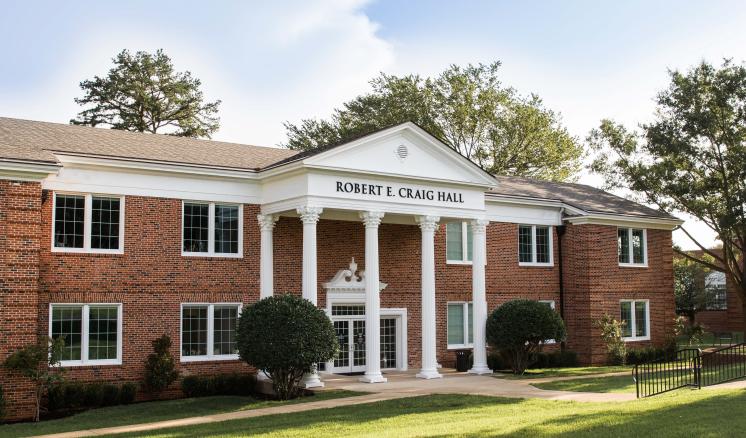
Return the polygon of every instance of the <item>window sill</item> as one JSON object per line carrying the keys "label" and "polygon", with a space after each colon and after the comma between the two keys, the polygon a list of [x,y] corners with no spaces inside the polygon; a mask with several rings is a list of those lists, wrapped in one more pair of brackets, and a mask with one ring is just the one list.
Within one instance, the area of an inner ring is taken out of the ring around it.
{"label": "window sill", "polygon": [[650,341],[650,336],[645,336],[647,337],[639,337],[623,338],[623,341],[626,342],[631,342],[646,341]]}
{"label": "window sill", "polygon": [[519,266],[522,267],[554,267],[554,263],[543,263],[523,262],[519,262]]}
{"label": "window sill", "polygon": [[473,348],[473,344],[469,344],[463,345],[456,344],[454,345],[449,345],[447,346],[447,350],[456,350],[471,349]]}
{"label": "window sill", "polygon": [[61,365],[63,368],[72,367],[98,366],[117,366],[122,365],[121,359],[115,359],[113,360],[89,360],[84,362],[79,360],[67,361],[61,361]]}
{"label": "window sill", "polygon": [[62,254],[66,253],[75,254],[112,255],[121,255],[125,253],[123,249],[116,250],[96,249],[74,248],[70,248],[52,247],[51,252],[54,253]]}
{"label": "window sill", "polygon": [[626,268],[648,268],[648,264],[642,264],[624,263],[619,263],[619,267]]}
{"label": "window sill", "polygon": [[466,261],[452,260],[448,260],[445,262],[449,265],[472,265],[472,261]]}
{"label": "window sill", "polygon": [[199,362],[222,361],[232,361],[239,360],[239,356],[237,355],[224,355],[202,356],[181,356],[180,362],[184,363],[191,362]]}
{"label": "window sill", "polygon": [[221,253],[195,252],[182,252],[182,257],[206,258],[230,258],[239,259],[244,257],[242,253],[235,254]]}

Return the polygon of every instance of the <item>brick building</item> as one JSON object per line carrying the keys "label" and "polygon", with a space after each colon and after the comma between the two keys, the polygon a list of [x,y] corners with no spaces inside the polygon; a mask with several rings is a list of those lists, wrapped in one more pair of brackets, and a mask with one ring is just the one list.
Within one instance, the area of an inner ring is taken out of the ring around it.
{"label": "brick building", "polygon": [[[628,322],[627,340],[636,345],[662,344],[674,317],[671,231],[680,220],[588,186],[491,176],[415,125],[407,122],[316,153],[0,118],[0,359],[41,335],[66,337],[65,361],[68,378],[83,380],[140,381],[151,340],[165,332],[173,338],[173,354],[183,374],[249,369],[237,359],[233,327],[242,307],[274,293],[297,293],[329,311],[343,351],[306,382],[310,386],[322,384],[325,373],[363,372],[363,381],[384,382],[387,370],[415,369],[422,378],[439,378],[439,366],[452,366],[456,349],[474,349],[474,373],[488,373],[484,329],[487,314],[506,300],[521,298],[540,300],[560,312],[568,326],[567,348],[576,351],[584,363],[603,363],[606,354],[592,322],[606,312]],[[12,419],[29,416],[31,401],[29,383],[0,371]]]}

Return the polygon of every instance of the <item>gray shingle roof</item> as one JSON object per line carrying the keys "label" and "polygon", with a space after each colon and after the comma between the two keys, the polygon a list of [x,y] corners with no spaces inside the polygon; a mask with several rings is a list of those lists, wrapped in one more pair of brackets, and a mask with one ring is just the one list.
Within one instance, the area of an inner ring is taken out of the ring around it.
{"label": "gray shingle roof", "polygon": [[160,135],[144,134],[108,129],[85,127],[0,117],[0,158],[46,162],[56,162],[53,151],[122,158],[248,170],[257,170],[296,154],[298,152],[285,149],[245,145],[225,142]]}
{"label": "gray shingle roof", "polygon": [[[145,134],[114,130],[0,117],[0,160],[4,159],[53,163],[57,161],[52,151],[130,159],[255,171],[312,154],[284,149],[161,135]],[[663,212],[636,203],[587,185],[551,182],[526,178],[496,176],[497,186],[488,192],[497,195],[527,197],[548,200],[556,200],[590,213],[618,214],[668,219],[674,218]]]}
{"label": "gray shingle roof", "polygon": [[498,195],[525,197],[560,201],[566,204],[580,209],[588,213],[617,214],[668,219],[676,219],[667,213],[637,203],[588,185],[569,183],[561,183],[518,177],[496,176],[498,185],[488,192]]}

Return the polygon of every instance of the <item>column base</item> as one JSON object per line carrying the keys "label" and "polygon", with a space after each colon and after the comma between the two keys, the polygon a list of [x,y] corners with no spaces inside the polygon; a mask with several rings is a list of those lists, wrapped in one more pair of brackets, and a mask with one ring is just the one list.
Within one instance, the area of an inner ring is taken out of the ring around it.
{"label": "column base", "polygon": [[313,372],[306,375],[304,379],[303,383],[306,389],[317,388],[324,387],[324,383],[321,381],[317,372]]}
{"label": "column base", "polygon": [[481,366],[473,366],[468,372],[468,374],[482,375],[487,374],[492,374],[492,370],[487,367],[489,366],[483,365]]}
{"label": "column base", "polygon": [[359,379],[360,382],[367,383],[386,383],[387,379],[379,372],[380,373],[371,374],[367,374],[363,376]]}
{"label": "column base", "polygon": [[426,379],[431,379],[442,378],[442,375],[435,370],[436,369],[431,369],[427,370],[423,369],[418,373],[416,375],[417,378]]}

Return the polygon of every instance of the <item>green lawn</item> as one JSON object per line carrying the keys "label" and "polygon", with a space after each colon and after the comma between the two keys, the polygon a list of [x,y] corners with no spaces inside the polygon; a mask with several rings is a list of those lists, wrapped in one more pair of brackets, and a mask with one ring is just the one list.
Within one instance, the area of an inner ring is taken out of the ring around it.
{"label": "green lawn", "polygon": [[170,437],[225,436],[339,437],[458,436],[476,437],[487,436],[514,436],[621,437],[640,436],[673,437],[686,436],[709,437],[741,437],[746,429],[746,416],[742,415],[742,408],[746,403],[746,391],[681,390],[647,399],[621,403],[583,403],[532,399],[526,400],[460,395],[437,395],[387,401],[377,403],[247,419],[155,431],[149,436]]}
{"label": "green lawn", "polygon": [[496,378],[517,379],[527,379],[551,377],[586,376],[586,375],[601,374],[619,372],[631,372],[632,367],[628,366],[596,366],[594,367],[583,367],[561,368],[532,369],[526,370],[523,375],[503,374],[495,375]]}
{"label": "green lawn", "polygon": [[636,393],[636,388],[635,383],[630,374],[622,376],[614,376],[587,378],[570,380],[558,381],[532,384],[537,388],[549,390],[573,391],[580,392],[600,392],[604,393],[609,392]]}
{"label": "green lawn", "polygon": [[21,423],[5,425],[0,425],[0,437],[28,436],[79,430],[143,423],[236,411],[261,408],[286,404],[293,404],[360,395],[365,393],[339,390],[320,391],[314,395],[284,402],[237,396],[221,396],[149,402],[103,408],[86,411],[76,415],[56,420],[43,421],[39,423]]}

